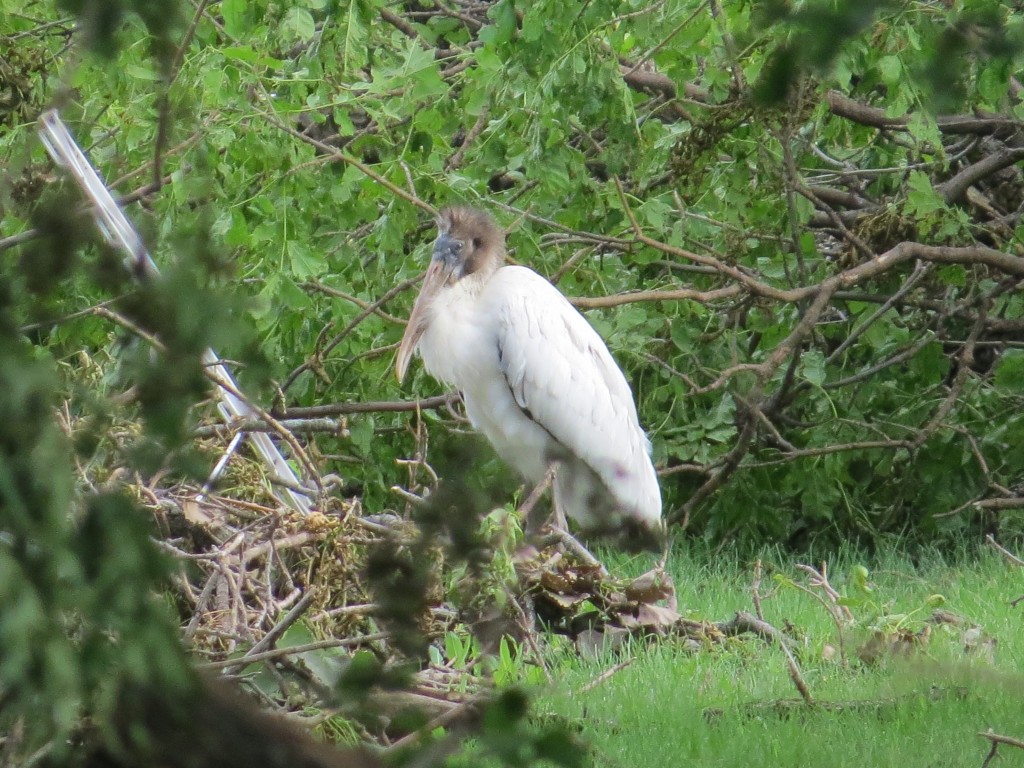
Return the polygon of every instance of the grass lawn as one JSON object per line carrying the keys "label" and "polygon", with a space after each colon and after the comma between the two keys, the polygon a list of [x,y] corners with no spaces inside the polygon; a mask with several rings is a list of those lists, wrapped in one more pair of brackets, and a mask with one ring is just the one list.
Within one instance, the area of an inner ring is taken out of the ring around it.
{"label": "grass lawn", "polygon": [[[975,733],[989,729],[1024,740],[1024,602],[1014,609],[1009,602],[1024,593],[1024,571],[988,549],[945,557],[936,553],[914,562],[905,555],[890,554],[869,558],[842,552],[829,566],[830,580],[839,593],[857,595],[860,603],[851,608],[857,625],[844,636],[848,665],[840,662],[836,625],[820,601],[775,577],[807,585],[807,577],[794,567],[797,562],[821,564],[771,552],[761,554],[766,569],[761,586],[764,620],[798,638],[795,653],[812,697],[819,702],[843,703],[832,709],[795,708],[782,716],[770,703],[798,697],[780,650],[749,634],[694,652],[673,638],[641,643],[588,660],[571,651],[556,652],[549,662],[558,686],[536,692],[535,712],[568,719],[592,747],[597,766],[888,766],[981,766],[990,744]],[[753,558],[679,550],[670,561],[681,613],[692,619],[727,620],[738,610],[752,611]],[[925,628],[936,594],[945,598],[942,608],[981,627],[978,652],[964,652],[965,627],[931,624],[928,642],[911,653],[897,656],[885,652],[876,663],[864,664],[855,653],[872,635],[872,627],[911,632]],[[609,555],[606,561],[614,574],[640,573],[651,566],[644,558],[628,560]],[[629,657],[634,661],[586,693],[576,693],[604,671]],[[1003,745],[999,764],[1024,766],[1024,751]],[[853,569],[860,564],[869,569],[870,594],[857,589]]]}

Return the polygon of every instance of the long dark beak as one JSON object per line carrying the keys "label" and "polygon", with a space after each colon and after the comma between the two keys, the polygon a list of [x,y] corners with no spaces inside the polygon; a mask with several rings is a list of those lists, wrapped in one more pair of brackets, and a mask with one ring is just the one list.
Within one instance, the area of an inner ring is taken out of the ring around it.
{"label": "long dark beak", "polygon": [[419,294],[415,302],[397,353],[395,368],[397,377],[400,383],[404,378],[411,359],[430,320],[430,306],[439,292],[449,281],[454,267],[449,259],[438,258],[437,248],[426,272]]}

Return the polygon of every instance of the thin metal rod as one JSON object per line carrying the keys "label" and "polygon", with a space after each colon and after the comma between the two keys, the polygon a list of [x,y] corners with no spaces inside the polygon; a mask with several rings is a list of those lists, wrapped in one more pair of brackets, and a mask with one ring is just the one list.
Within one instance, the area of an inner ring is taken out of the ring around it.
{"label": "thin metal rod", "polygon": [[[93,206],[93,216],[102,235],[111,245],[125,253],[125,267],[140,281],[155,278],[159,272],[137,231],[125,215],[60,118],[56,110],[49,110],[39,117],[39,135],[44,146],[57,165],[65,168],[78,184]],[[234,394],[239,389],[228,369],[212,349],[207,349],[202,356],[202,361],[220,385],[218,411],[229,424],[233,419],[254,417],[258,415],[244,400]],[[247,437],[261,458],[276,476],[297,487],[303,486],[290,465],[267,433],[247,433]],[[308,514],[312,507],[309,497],[290,488],[274,486],[273,491],[279,501],[304,514]]]}

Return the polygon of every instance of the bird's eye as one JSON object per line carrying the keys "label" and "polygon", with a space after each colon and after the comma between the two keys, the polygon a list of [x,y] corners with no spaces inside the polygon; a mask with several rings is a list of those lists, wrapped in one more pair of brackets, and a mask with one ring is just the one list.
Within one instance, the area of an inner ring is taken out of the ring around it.
{"label": "bird's eye", "polygon": [[472,246],[475,251],[480,248],[482,244],[482,239],[478,237],[472,239]]}

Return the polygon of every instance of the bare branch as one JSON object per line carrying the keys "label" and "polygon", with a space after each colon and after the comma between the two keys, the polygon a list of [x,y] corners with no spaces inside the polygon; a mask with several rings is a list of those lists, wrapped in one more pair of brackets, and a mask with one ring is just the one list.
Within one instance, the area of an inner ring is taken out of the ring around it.
{"label": "bare branch", "polygon": [[457,392],[450,392],[446,394],[434,397],[408,401],[375,401],[329,404],[305,407],[292,406],[273,410],[275,416],[284,419],[294,419],[313,418],[360,413],[391,412],[414,412],[422,410],[436,410],[448,407],[461,399]]}

